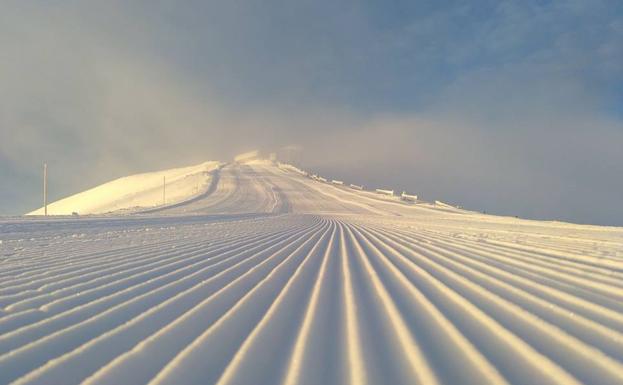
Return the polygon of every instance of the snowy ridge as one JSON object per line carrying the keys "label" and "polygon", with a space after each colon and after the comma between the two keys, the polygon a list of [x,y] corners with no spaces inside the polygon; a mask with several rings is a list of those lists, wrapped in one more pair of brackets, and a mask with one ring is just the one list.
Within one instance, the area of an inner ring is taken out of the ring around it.
{"label": "snowy ridge", "polygon": [[150,214],[101,218],[0,221],[0,383],[182,384],[620,384],[623,377],[623,229],[525,220],[484,215],[423,203],[410,204],[337,185],[316,182],[300,172],[261,162],[223,166],[213,189],[197,199]]}
{"label": "snowy ridge", "polygon": [[[48,205],[48,214],[53,215],[70,215],[74,212],[80,214],[99,214],[122,210],[136,210],[144,207],[163,206],[163,185],[166,180],[166,204],[179,202],[201,193],[210,182],[211,171],[219,168],[221,162],[206,162],[199,165],[162,171],[138,174],[117,179],[52,203]],[[29,215],[44,215],[43,207],[26,214]]]}

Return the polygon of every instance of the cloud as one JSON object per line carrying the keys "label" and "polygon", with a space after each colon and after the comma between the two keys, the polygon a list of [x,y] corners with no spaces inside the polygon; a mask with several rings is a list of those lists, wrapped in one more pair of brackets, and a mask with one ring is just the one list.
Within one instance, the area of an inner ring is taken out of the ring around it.
{"label": "cloud", "polygon": [[21,213],[39,204],[38,177],[41,162],[50,162],[52,196],[57,198],[122,175],[214,159],[226,159],[237,153],[257,147],[269,151],[291,144],[301,145],[303,165],[358,183],[388,185],[413,191],[431,199],[442,198],[482,210],[526,216],[601,223],[621,223],[623,207],[593,202],[614,202],[623,190],[623,186],[613,175],[622,175],[623,156],[618,150],[623,129],[616,101],[623,72],[623,28],[616,16],[621,9],[604,2],[577,1],[528,3],[518,1],[457,3],[422,1],[380,5],[351,2],[306,1],[293,3],[240,0],[228,2],[103,2],[96,5],[75,1],[49,3],[7,1],[0,14],[0,176],[12,180],[0,189],[0,213]]}

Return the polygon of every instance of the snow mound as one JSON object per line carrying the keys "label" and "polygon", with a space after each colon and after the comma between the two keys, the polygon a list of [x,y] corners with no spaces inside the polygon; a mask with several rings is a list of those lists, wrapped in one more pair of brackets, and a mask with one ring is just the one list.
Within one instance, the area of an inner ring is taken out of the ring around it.
{"label": "snow mound", "polygon": [[[59,200],[48,205],[48,215],[70,215],[74,212],[80,214],[99,214],[122,210],[133,210],[163,205],[163,184],[166,180],[165,196],[166,204],[175,204],[200,193],[208,187],[213,171],[220,167],[221,163],[217,161],[209,161],[194,166],[137,174],[117,179],[82,192]],[[42,207],[25,215],[44,215],[44,209]]]}
{"label": "snow mound", "polygon": [[261,158],[258,150],[255,150],[251,151],[236,155],[233,160],[237,163],[245,163],[257,160]]}

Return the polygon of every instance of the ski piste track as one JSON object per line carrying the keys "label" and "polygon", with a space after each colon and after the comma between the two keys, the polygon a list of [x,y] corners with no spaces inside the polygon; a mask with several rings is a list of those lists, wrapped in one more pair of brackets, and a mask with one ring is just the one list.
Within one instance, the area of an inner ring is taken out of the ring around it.
{"label": "ski piste track", "polygon": [[477,384],[623,384],[623,229],[491,216],[422,202],[409,203],[308,179],[292,171],[260,162],[248,165],[228,165],[221,169],[208,190],[184,203],[132,215],[45,218],[7,218],[0,220],[0,383],[39,384]]}

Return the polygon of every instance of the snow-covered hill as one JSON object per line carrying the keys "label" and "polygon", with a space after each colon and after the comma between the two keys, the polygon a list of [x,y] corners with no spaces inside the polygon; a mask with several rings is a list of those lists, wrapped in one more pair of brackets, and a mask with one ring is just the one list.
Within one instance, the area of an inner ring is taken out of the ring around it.
{"label": "snow-covered hill", "polygon": [[[166,180],[164,198],[167,204],[172,204],[180,202],[199,194],[208,188],[213,171],[220,167],[220,162],[212,161],[193,166],[139,174],[117,179],[52,203],[48,205],[48,215],[70,215],[74,212],[80,214],[96,214],[107,213],[122,210],[133,210],[164,205],[163,196],[163,186]],[[42,207],[27,214],[28,215],[44,215],[44,209]]]}
{"label": "snow-covered hill", "polygon": [[[213,173],[208,189],[194,197],[151,210],[104,216],[0,219],[0,383],[35,384],[382,384],[623,384],[623,228],[591,226],[491,216],[413,199],[403,202],[399,197],[348,187],[351,182],[331,183],[296,168],[255,160],[245,163],[234,162]],[[153,176],[153,184],[144,189],[138,180],[130,184],[137,191],[158,189],[162,174]],[[201,173],[217,165],[212,163],[196,170]],[[83,198],[85,207],[98,204]],[[196,175],[191,169],[177,176]]]}

